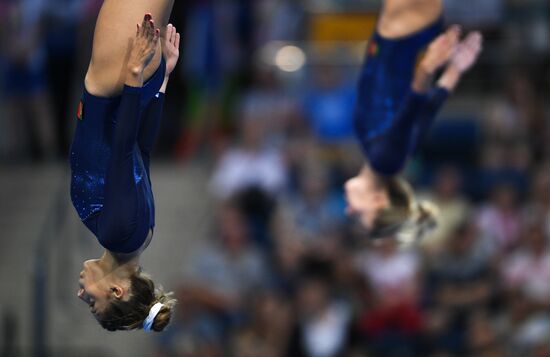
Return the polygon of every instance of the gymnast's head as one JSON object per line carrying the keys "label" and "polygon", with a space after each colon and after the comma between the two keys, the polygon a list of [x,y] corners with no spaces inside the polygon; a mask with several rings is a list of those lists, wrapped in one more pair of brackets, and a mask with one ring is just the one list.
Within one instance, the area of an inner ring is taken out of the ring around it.
{"label": "gymnast's head", "polygon": [[141,329],[160,332],[169,324],[176,300],[171,297],[172,293],[164,293],[161,288],[156,288],[150,277],[141,272],[141,268],[135,268],[131,269],[123,265],[113,271],[103,264],[104,259],[86,260],[79,280],[80,288],[77,294],[79,298],[89,305],[90,310],[102,327],[110,331]]}
{"label": "gymnast's head", "polygon": [[368,230],[369,237],[373,239],[391,237],[399,238],[403,240],[417,239],[421,238],[437,224],[435,218],[437,209],[431,204],[427,202],[418,202],[415,198],[412,188],[405,180],[396,176],[387,177],[377,174],[369,166],[364,165],[359,174],[346,182],[345,187],[346,198],[348,203],[347,214],[356,217],[361,225]]}

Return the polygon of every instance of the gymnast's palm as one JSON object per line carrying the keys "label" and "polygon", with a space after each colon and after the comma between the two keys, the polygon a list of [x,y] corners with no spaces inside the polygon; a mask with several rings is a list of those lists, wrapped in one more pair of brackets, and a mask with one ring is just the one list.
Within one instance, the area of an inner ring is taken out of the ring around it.
{"label": "gymnast's palm", "polygon": [[149,14],[146,14],[144,18],[142,25],[138,24],[137,28],[136,37],[133,44],[128,61],[128,68],[132,73],[141,75],[143,71],[151,61],[154,56],[158,43],[160,34],[160,30],[156,29],[154,23]]}
{"label": "gymnast's palm", "polygon": [[452,63],[460,72],[464,72],[470,69],[476,61],[482,49],[482,43],[483,39],[482,35],[478,32],[471,32],[466,38],[463,42],[459,44],[456,52],[451,61]]}
{"label": "gymnast's palm", "polygon": [[166,33],[162,48],[163,48],[163,53],[166,63],[166,76],[170,75],[174,69],[176,65],[179,58],[180,35],[172,24],[169,24],[167,27]]}

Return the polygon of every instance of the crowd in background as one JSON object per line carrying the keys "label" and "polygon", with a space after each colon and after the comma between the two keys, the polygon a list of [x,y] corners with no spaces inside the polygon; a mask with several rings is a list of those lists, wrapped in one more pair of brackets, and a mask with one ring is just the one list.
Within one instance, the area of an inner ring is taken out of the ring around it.
{"label": "crowd in background", "polygon": [[[269,42],[307,40],[307,23],[313,5],[366,7],[367,1],[199,0],[176,3],[172,19],[186,38],[179,71],[170,85],[158,154],[182,161],[199,160],[213,163],[209,195],[215,203],[213,236],[184,268],[177,294],[179,308],[170,329],[158,338],[158,355],[237,356],[431,356],[462,355],[491,356],[550,356],[550,150],[550,109],[545,101],[550,92],[550,6],[543,0],[446,1],[449,20],[484,30],[487,48],[480,64],[460,88],[406,172],[422,198],[436,203],[440,210],[438,228],[418,244],[403,249],[394,240],[367,241],[361,228],[346,215],[342,187],[345,180],[358,172],[363,159],[353,138],[352,119],[357,68],[325,64],[307,66],[293,75],[258,60],[260,50]],[[4,164],[65,159],[76,108],[89,55],[93,27],[101,1],[61,0],[0,0],[0,16],[9,20],[0,29],[0,161]]]}

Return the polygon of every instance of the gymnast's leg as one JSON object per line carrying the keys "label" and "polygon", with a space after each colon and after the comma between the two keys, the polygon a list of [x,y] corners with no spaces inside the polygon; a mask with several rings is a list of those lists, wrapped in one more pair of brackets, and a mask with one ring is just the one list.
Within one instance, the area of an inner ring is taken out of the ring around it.
{"label": "gymnast's leg", "polygon": [[409,35],[418,31],[435,22],[441,16],[443,8],[442,0],[384,0],[383,7],[378,21],[377,30],[380,35],[385,38],[397,38]]}
{"label": "gymnast's leg", "polygon": [[[150,13],[155,20],[158,27],[163,28],[167,23],[170,15],[174,0],[104,0],[97,21],[94,36],[92,55],[85,81],[86,88],[91,94],[102,97],[112,97],[121,94],[126,78],[126,70],[130,52],[135,36],[136,24],[141,23],[144,13]],[[161,48],[159,43],[153,58],[144,71],[143,77],[146,81],[155,72],[159,65],[161,57]]]}

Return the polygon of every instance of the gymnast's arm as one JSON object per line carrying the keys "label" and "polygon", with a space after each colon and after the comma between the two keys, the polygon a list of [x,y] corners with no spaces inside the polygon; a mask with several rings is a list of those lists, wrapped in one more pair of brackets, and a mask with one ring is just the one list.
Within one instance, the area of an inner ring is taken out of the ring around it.
{"label": "gymnast's arm", "polygon": [[156,137],[160,127],[160,121],[163,111],[165,96],[169,78],[175,67],[179,58],[180,35],[172,24],[167,25],[165,37],[162,42],[162,50],[164,58],[166,62],[166,69],[164,81],[157,95],[149,102],[142,115],[142,127],[139,134],[138,141],[145,167],[147,171],[147,175],[150,177],[149,169],[150,155],[152,151]]}
{"label": "gymnast's arm", "polygon": [[365,131],[358,131],[358,135],[363,151],[366,155],[371,167],[379,174],[387,176],[393,176],[399,173],[405,165],[408,157],[413,149],[413,135],[416,119],[423,111],[427,101],[426,96],[409,91],[395,116],[392,124],[385,132],[370,138]]}
{"label": "gymnast's arm", "polygon": [[[180,35],[172,24],[168,24],[166,31],[165,39],[162,44],[163,55],[166,62],[166,69],[164,81],[157,95],[150,101],[143,114],[143,121],[146,122],[160,123],[159,119],[162,113],[165,95],[170,75],[174,70],[179,58]],[[142,143],[140,139],[140,145],[141,149],[146,151],[147,147],[151,150],[153,143],[143,143],[145,147],[141,147]],[[149,135],[149,137],[154,137],[154,135]]]}
{"label": "gymnast's arm", "polygon": [[[163,55],[166,62],[166,69],[164,81],[157,95],[149,103],[144,112],[142,121],[146,123],[148,122],[159,123],[162,113],[165,95],[170,76],[174,69],[179,58],[180,35],[172,24],[168,24],[164,41],[163,40],[162,47]],[[146,151],[147,148],[152,149],[153,143],[147,143],[140,141],[140,145],[141,149]],[[156,137],[153,135],[148,135],[148,137]]]}

